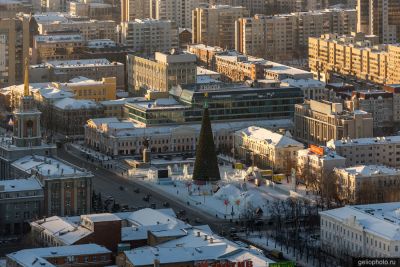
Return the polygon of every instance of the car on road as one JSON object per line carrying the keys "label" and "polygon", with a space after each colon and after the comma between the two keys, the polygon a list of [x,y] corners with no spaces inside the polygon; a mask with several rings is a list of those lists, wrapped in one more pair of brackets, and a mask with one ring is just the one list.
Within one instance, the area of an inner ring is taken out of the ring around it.
{"label": "car on road", "polygon": [[178,213],[178,215],[179,217],[184,216],[186,215],[186,211],[184,210],[180,210]]}
{"label": "car on road", "polygon": [[150,197],[151,196],[147,195],[143,197],[143,201],[149,202],[150,198]]}
{"label": "car on road", "polygon": [[149,206],[153,209],[156,209],[156,205],[157,204],[153,203]]}
{"label": "car on road", "polygon": [[140,189],[139,188],[135,188],[134,191],[136,193],[140,193]]}
{"label": "car on road", "polygon": [[168,207],[170,206],[169,202],[165,202],[163,203],[163,207],[169,208]]}
{"label": "car on road", "polygon": [[124,191],[124,187],[122,186],[121,186],[118,188],[122,191]]}
{"label": "car on road", "polygon": [[196,218],[195,221],[195,223],[199,224],[204,223],[199,219],[201,218]]}

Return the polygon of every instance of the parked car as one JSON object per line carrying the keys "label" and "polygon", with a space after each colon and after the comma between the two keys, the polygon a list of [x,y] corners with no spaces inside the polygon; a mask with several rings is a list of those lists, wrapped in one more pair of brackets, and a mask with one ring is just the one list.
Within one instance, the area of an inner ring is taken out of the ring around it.
{"label": "parked car", "polygon": [[163,207],[169,207],[170,205],[168,202],[164,202],[163,205]]}

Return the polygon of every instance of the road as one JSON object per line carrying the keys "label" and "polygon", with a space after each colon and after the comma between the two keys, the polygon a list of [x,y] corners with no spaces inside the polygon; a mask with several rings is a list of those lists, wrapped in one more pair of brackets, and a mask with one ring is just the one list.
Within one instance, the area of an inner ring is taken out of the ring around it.
{"label": "road", "polygon": [[[198,219],[199,224],[208,224],[214,232],[218,233],[225,228],[225,231],[233,225],[228,221],[223,220],[204,213],[193,206],[190,206],[162,192],[158,192],[156,188],[151,188],[151,185],[145,185],[142,183],[126,179],[108,170],[101,168],[99,168],[88,161],[66,151],[63,148],[58,151],[58,157],[80,167],[88,169],[94,174],[93,185],[96,193],[100,192],[103,197],[112,196],[119,205],[127,205],[130,207],[150,207],[150,204],[156,204],[156,208],[163,208],[163,203],[168,202],[171,208],[176,212],[182,210],[186,210],[186,216],[189,220],[189,224],[196,225],[195,219]],[[146,194],[151,194],[151,198],[149,202],[144,201],[143,198]],[[134,190],[138,188],[140,189],[140,193],[135,193]]]}

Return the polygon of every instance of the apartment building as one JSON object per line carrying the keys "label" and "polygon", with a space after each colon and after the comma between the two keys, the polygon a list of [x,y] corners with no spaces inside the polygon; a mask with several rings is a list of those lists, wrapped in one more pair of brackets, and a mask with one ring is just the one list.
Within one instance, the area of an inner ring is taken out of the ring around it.
{"label": "apartment building", "polygon": [[246,17],[238,19],[235,23],[235,49],[239,52],[248,55],[266,58],[272,60],[289,60],[293,58],[303,57],[306,53],[309,37],[317,37],[325,33],[335,33],[348,34],[356,30],[356,10],[352,9],[326,9],[328,10],[313,11],[270,16],[264,15],[256,15],[253,17]]}
{"label": "apartment building", "polygon": [[20,179],[0,180],[0,236],[7,235],[16,235],[26,233],[29,228],[27,222],[40,217],[43,213],[43,204],[44,198],[42,186],[38,180],[34,177],[30,177],[25,179]]}
{"label": "apartment building", "polygon": [[296,162],[296,156],[298,151],[304,148],[303,144],[291,138],[290,135],[282,134],[269,130],[255,126],[251,126],[234,132],[234,148],[237,152],[236,156],[241,159],[251,163],[261,168],[271,168],[277,172],[283,172],[289,174],[292,168],[295,168]]}
{"label": "apartment building", "polygon": [[121,22],[133,21],[136,19],[141,19],[152,18],[151,15],[151,0],[122,0],[121,3]]}
{"label": "apartment building", "polygon": [[400,11],[400,2],[396,0],[358,0],[357,4],[358,16],[357,31],[367,33],[365,34],[379,36],[379,41],[382,43],[396,43],[400,41],[400,18],[398,15]]}
{"label": "apartment building", "polygon": [[313,10],[317,10],[324,9],[329,7],[329,1],[327,0],[266,0],[266,4],[268,13],[273,14],[280,14],[290,12],[301,12]]}
{"label": "apartment building", "polygon": [[83,47],[85,43],[81,35],[77,34],[73,34],[69,35],[37,35],[33,37],[33,46],[31,49],[31,64],[38,64],[46,61],[57,60],[79,59],[80,54]]}
{"label": "apartment building", "polygon": [[352,139],[343,138],[342,140],[332,140],[327,143],[328,147],[336,151],[340,155],[346,158],[346,166],[363,165],[384,165],[398,168],[400,165],[400,136],[389,136],[387,137],[364,138]]}
{"label": "apartment building", "polygon": [[252,16],[256,14],[264,14],[268,11],[267,8],[267,1],[265,0],[208,0],[209,3],[213,5],[223,5],[238,6],[242,6],[246,8],[250,13],[251,17]]}
{"label": "apartment building", "polygon": [[309,100],[302,104],[297,104],[295,107],[294,122],[295,127],[294,136],[303,142],[311,144],[316,144],[325,145],[327,141],[332,139],[336,140],[347,137],[352,138],[373,137],[373,119],[371,114],[364,111],[356,110],[353,112],[344,111],[342,103],[334,103],[326,101],[321,101]]}
{"label": "apartment building", "polygon": [[400,241],[397,232],[399,220],[397,214],[400,202],[393,202],[391,203],[384,203],[363,205],[347,206],[336,209],[333,209],[320,212],[320,230],[321,248],[331,254],[343,259],[348,259],[352,257],[399,257],[400,253]]}
{"label": "apartment building", "polygon": [[37,265],[49,267],[64,266],[78,267],[76,266],[88,267],[92,266],[97,267],[110,265],[113,261],[111,251],[103,247],[96,244],[82,244],[84,245],[62,246],[57,247],[37,248],[20,250],[16,252],[6,255],[6,266],[13,267],[29,267]]}
{"label": "apartment building", "polygon": [[225,51],[221,48],[216,46],[209,46],[202,44],[189,44],[187,48],[188,52],[193,54],[196,55],[198,64],[207,68],[207,69],[211,69],[214,70],[215,68],[215,55],[216,55]]}
{"label": "apartment building", "polygon": [[200,6],[206,7],[208,6],[207,1],[203,2],[195,0],[154,0],[155,9],[151,11],[150,17],[155,19],[164,20],[170,20],[175,22],[176,26],[180,28],[192,28],[192,10]]}
{"label": "apartment building", "polygon": [[100,59],[91,59],[69,60],[58,60],[50,61],[37,65],[30,66],[30,81],[34,83],[50,82],[55,81],[53,82],[67,83],[77,77],[84,77],[95,80],[101,80],[105,77],[116,77],[117,89],[125,89],[124,68],[124,64],[117,62],[111,62],[106,59],[102,58]]}
{"label": "apartment building", "polygon": [[17,14],[21,12],[27,14],[33,12],[34,8],[33,4],[28,2],[22,1],[2,1],[0,4],[0,18],[4,19],[8,18],[11,19],[15,18]]}
{"label": "apartment building", "polygon": [[29,30],[29,24],[28,17],[23,16],[18,18],[0,19],[0,88],[3,87],[13,85],[22,82],[24,66],[24,60],[29,57],[29,39],[30,35]]}
{"label": "apartment building", "polygon": [[[317,79],[329,80],[332,73],[338,73],[342,75],[351,76],[381,84],[397,83],[398,76],[395,72],[395,66],[393,65],[396,61],[395,54],[396,46],[392,46],[378,45],[378,40],[377,36],[367,36],[362,33],[353,33],[349,35],[326,34],[318,38],[311,37],[309,40],[309,67]],[[389,72],[393,74],[390,77]]]}
{"label": "apartment building", "polygon": [[69,12],[72,16],[85,17],[96,20],[115,20],[114,11],[116,7],[111,4],[102,2],[89,2],[84,0],[80,1],[73,1],[69,2]]}
{"label": "apartment building", "polygon": [[345,203],[359,204],[382,203],[400,201],[400,170],[382,165],[357,165],[352,167],[342,168],[335,168],[334,173],[337,183],[338,191],[337,191],[339,199]]}
{"label": "apartment building", "polygon": [[44,35],[49,34],[60,32],[77,32],[81,35],[84,40],[105,39],[110,39],[117,42],[117,30],[116,23],[111,20],[91,20],[73,19],[67,16],[61,17],[59,21],[53,20],[53,17],[48,17],[48,19],[40,19],[40,15],[36,19],[38,30],[38,34]]}
{"label": "apartment building", "polygon": [[128,77],[128,89],[132,92],[142,91],[146,89],[152,89],[163,92],[167,92],[174,86],[181,84],[187,84],[196,83],[196,59],[195,55],[175,52],[171,53],[164,53],[156,52],[153,59],[146,58],[132,55],[128,55],[127,63]]}
{"label": "apartment building", "polygon": [[193,33],[192,42],[195,43],[200,43],[212,46],[219,46],[219,47],[231,49],[235,47],[235,21],[240,18],[249,16],[248,10],[244,7],[238,6],[216,5],[205,7],[198,7],[192,11],[192,35]]}
{"label": "apartment building", "polygon": [[121,23],[121,42],[133,50],[138,53],[150,55],[156,52],[167,52],[174,48],[178,48],[178,30],[174,22],[167,20],[143,19],[134,19],[136,20]]}

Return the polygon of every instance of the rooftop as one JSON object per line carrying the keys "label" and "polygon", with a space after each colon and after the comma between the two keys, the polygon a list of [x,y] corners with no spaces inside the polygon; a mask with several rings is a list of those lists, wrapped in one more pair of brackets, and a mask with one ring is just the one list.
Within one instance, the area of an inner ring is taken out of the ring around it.
{"label": "rooftop", "polygon": [[67,97],[66,97],[54,103],[54,106],[57,108],[65,110],[82,109],[98,108],[100,107],[99,104],[94,101],[90,100],[79,99],[75,99]]}
{"label": "rooftop", "polygon": [[321,215],[330,217],[341,222],[350,224],[353,219],[363,230],[374,235],[376,235],[386,239],[400,241],[400,202],[394,202],[390,203],[384,203],[363,205],[347,206],[338,209],[328,210],[320,212]]}
{"label": "rooftop", "polygon": [[400,136],[396,135],[398,136],[377,137],[363,138],[354,139],[344,138],[340,140],[331,140],[327,142],[327,146],[332,149],[334,149],[337,147],[349,146],[362,145],[376,145],[385,144],[396,143],[400,143]]}
{"label": "rooftop", "polygon": [[86,176],[90,176],[91,174],[85,170],[79,168],[69,163],[63,162],[57,159],[51,157],[47,157],[34,155],[28,155],[13,162],[12,166],[21,170],[27,173],[38,173],[43,176],[47,178],[57,178],[79,176],[77,177]]}
{"label": "rooftop", "polygon": [[42,185],[40,183],[36,178],[32,177],[29,178],[21,179],[4,180],[0,180],[0,192],[19,192],[23,191],[40,190],[42,189]]}
{"label": "rooftop", "polygon": [[101,246],[94,244],[85,244],[83,245],[76,245],[66,246],[52,247],[29,249],[22,250],[7,255],[7,257],[17,262],[21,266],[34,267],[38,266],[43,267],[51,267],[55,266],[46,260],[46,258],[62,257],[83,255],[102,254],[106,254],[111,253],[111,251]]}
{"label": "rooftop", "polygon": [[322,155],[317,154],[311,151],[309,148],[307,149],[298,150],[297,153],[298,156],[303,156],[307,155],[311,158],[326,160],[339,160],[337,159],[345,160],[345,158],[337,154],[336,152],[329,149],[325,147],[322,147],[324,151],[324,154]]}
{"label": "rooftop", "polygon": [[400,174],[400,170],[391,167],[380,165],[356,165],[358,166],[354,166],[345,168],[339,168],[338,170],[346,173],[350,175],[360,176],[364,176],[371,177],[369,176],[390,175],[398,175]]}
{"label": "rooftop", "polygon": [[83,42],[84,40],[82,36],[78,34],[74,34],[72,35],[38,35],[34,36],[35,41],[38,42],[52,43],[69,42]]}
{"label": "rooftop", "polygon": [[263,142],[276,147],[289,147],[294,146],[299,147],[303,147],[305,146],[301,143],[291,138],[291,136],[285,135],[280,134],[267,129],[255,126],[252,126],[236,131],[236,134],[239,135],[245,136],[254,140],[256,140],[260,142]]}
{"label": "rooftop", "polygon": [[101,59],[90,59],[68,60],[57,60],[49,61],[45,63],[37,65],[31,65],[30,68],[42,68],[48,66],[55,68],[72,68],[87,67],[91,67],[119,65],[123,65],[122,63],[116,62],[111,62],[108,60],[103,58]]}

